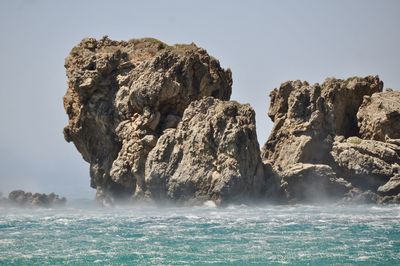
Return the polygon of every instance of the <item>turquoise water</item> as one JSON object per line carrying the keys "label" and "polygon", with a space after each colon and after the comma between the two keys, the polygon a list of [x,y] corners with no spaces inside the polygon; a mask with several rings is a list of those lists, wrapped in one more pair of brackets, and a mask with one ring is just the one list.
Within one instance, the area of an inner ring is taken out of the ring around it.
{"label": "turquoise water", "polygon": [[380,206],[341,207],[333,206],[267,206],[261,207],[233,206],[225,208],[216,208],[212,206],[194,207],[171,207],[159,208],[150,206],[112,209],[70,207],[58,210],[47,209],[25,210],[0,209],[0,265],[171,265],[244,265],[248,264],[271,265],[400,265],[400,207]]}

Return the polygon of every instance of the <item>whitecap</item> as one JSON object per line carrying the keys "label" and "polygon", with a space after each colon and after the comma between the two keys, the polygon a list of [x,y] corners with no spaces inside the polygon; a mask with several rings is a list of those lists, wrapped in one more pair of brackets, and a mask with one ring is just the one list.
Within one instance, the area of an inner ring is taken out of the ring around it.
{"label": "whitecap", "polygon": [[205,201],[203,204],[203,206],[211,208],[216,208],[217,206],[215,202],[211,200],[207,200],[209,201]]}
{"label": "whitecap", "polygon": [[371,258],[368,256],[363,255],[358,257],[357,256],[356,260],[361,261],[365,261]]}

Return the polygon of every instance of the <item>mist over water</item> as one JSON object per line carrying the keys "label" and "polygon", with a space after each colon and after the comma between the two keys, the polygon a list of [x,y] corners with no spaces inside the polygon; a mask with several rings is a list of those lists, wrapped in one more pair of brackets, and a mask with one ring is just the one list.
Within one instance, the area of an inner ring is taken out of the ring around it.
{"label": "mist over water", "polygon": [[257,206],[235,205],[224,208],[217,208],[211,204],[195,207],[158,207],[149,205],[143,206],[104,208],[95,207],[92,201],[72,202],[64,209],[2,209],[0,213],[0,264],[31,265],[55,264],[86,265],[98,264],[131,265],[135,264],[144,265],[192,264],[201,265],[220,264],[240,265],[252,263],[261,264],[270,264],[324,265],[328,264],[353,265],[374,265],[378,264],[395,265],[400,259],[400,206],[377,206],[371,205],[349,206],[328,205],[322,206],[301,205],[285,206]]}

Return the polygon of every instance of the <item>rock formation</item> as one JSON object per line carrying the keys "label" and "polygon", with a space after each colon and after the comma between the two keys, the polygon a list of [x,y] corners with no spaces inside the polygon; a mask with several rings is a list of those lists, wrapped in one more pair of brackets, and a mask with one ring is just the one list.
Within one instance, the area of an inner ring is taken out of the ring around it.
{"label": "rock formation", "polygon": [[273,167],[281,178],[281,184],[289,201],[320,200],[321,195],[327,198],[341,197],[348,201],[370,201],[377,202],[392,201],[391,197],[384,199],[384,195],[395,196],[398,192],[397,188],[399,184],[397,176],[400,170],[400,141],[391,138],[398,138],[396,127],[400,126],[399,119],[400,94],[396,92],[382,92],[383,84],[378,77],[369,76],[364,78],[354,77],[346,80],[328,79],[322,84],[310,85],[306,82],[294,81],[287,82],[271,92],[271,104],[268,114],[274,122],[274,127],[270,137],[263,148],[262,156],[264,161],[271,163]]}
{"label": "rock formation", "polygon": [[61,207],[65,205],[66,201],[65,197],[60,198],[59,196],[53,193],[47,194],[36,193],[26,192],[22,190],[15,190],[9,193],[8,199],[3,199],[2,204],[7,206],[30,207]]}
{"label": "rock formation", "polygon": [[242,201],[247,199],[260,197],[265,188],[264,171],[255,129],[255,113],[249,105],[244,105],[231,101],[222,101],[209,97],[191,103],[184,113],[182,120],[176,129],[169,129],[161,136],[154,149],[150,152],[146,165],[146,185],[152,199],[160,197],[186,201],[194,199],[211,199],[217,202],[227,201],[231,202],[237,200]]}
{"label": "rock formation", "polygon": [[[193,44],[169,46],[155,39],[146,39],[126,41],[114,41],[104,38],[100,40],[85,39],[72,50],[65,63],[68,79],[68,89],[64,99],[64,105],[70,121],[64,130],[65,140],[73,142],[86,161],[90,163],[91,186],[97,189],[97,198],[105,199],[149,197],[156,200],[166,197],[176,200],[182,200],[188,198],[224,200],[233,199],[238,195],[248,195],[254,191],[260,191],[264,177],[255,130],[254,112],[249,107],[226,101],[230,99],[232,80],[230,70],[221,69],[218,61]],[[202,100],[203,97],[213,97]]]}
{"label": "rock formation", "polygon": [[400,193],[400,176],[399,174],[395,174],[397,175],[392,176],[388,182],[378,188],[378,193],[384,195],[399,195]]}
{"label": "rock formation", "polygon": [[333,145],[331,153],[337,166],[337,173],[345,177],[354,185],[364,190],[369,190],[376,191],[378,187],[385,184],[392,177],[400,171],[400,156],[400,147],[396,145],[378,141],[361,139],[356,137],[352,137],[345,139],[342,137],[337,137]]}
{"label": "rock formation", "polygon": [[382,141],[386,141],[387,138],[392,139],[400,139],[400,92],[390,90],[381,93],[377,93],[370,96],[365,96],[364,101],[357,114],[359,127],[360,127],[360,135],[365,139],[370,139]]}
{"label": "rock formation", "polygon": [[64,130],[65,139],[73,143],[90,166],[91,186],[97,190],[97,198],[103,202],[125,199],[151,199],[156,201],[197,202],[212,200],[220,204],[237,201],[263,199],[293,202],[336,200],[347,202],[400,202],[400,93],[390,90],[383,92],[383,82],[377,77],[353,77],[345,80],[330,78],[321,84],[312,85],[301,81],[288,81],[272,91],[270,108],[268,114],[274,123],[273,131],[260,153],[255,127],[255,115],[250,106],[230,101],[232,79],[230,70],[223,70],[218,61],[194,44],[171,46],[151,38],[126,41],[113,41],[105,37],[99,40],[87,38],[73,48],[65,63],[68,80],[68,88],[63,104],[70,120]]}
{"label": "rock formation", "polygon": [[277,170],[283,169],[295,163],[329,164],[332,159],[329,153],[335,136],[340,135],[346,137],[357,135],[357,111],[363,100],[364,95],[370,95],[381,90],[383,85],[378,78],[372,77],[365,78],[351,78],[347,80],[328,79],[322,84],[310,85],[306,82],[297,81],[285,82],[279,88],[272,91],[270,95],[271,102],[268,114],[274,123],[274,128],[267,142],[263,148],[263,159],[271,161]]}

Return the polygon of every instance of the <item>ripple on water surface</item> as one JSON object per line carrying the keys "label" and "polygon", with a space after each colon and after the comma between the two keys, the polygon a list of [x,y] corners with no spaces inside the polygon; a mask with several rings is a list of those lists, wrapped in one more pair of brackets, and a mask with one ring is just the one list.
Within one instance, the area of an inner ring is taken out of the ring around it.
{"label": "ripple on water surface", "polygon": [[400,260],[400,208],[391,206],[380,207],[376,206],[345,207],[339,206],[269,206],[259,207],[231,206],[223,209],[208,205],[203,207],[162,208],[150,207],[140,207],[108,209],[87,209],[72,208],[60,210],[37,209],[32,211],[22,210],[0,210],[0,265],[19,265],[68,264],[72,265],[113,264],[119,265],[132,264],[150,265],[161,264],[234,264],[240,265],[253,263],[266,264],[303,264],[374,265],[378,264],[398,265]]}

